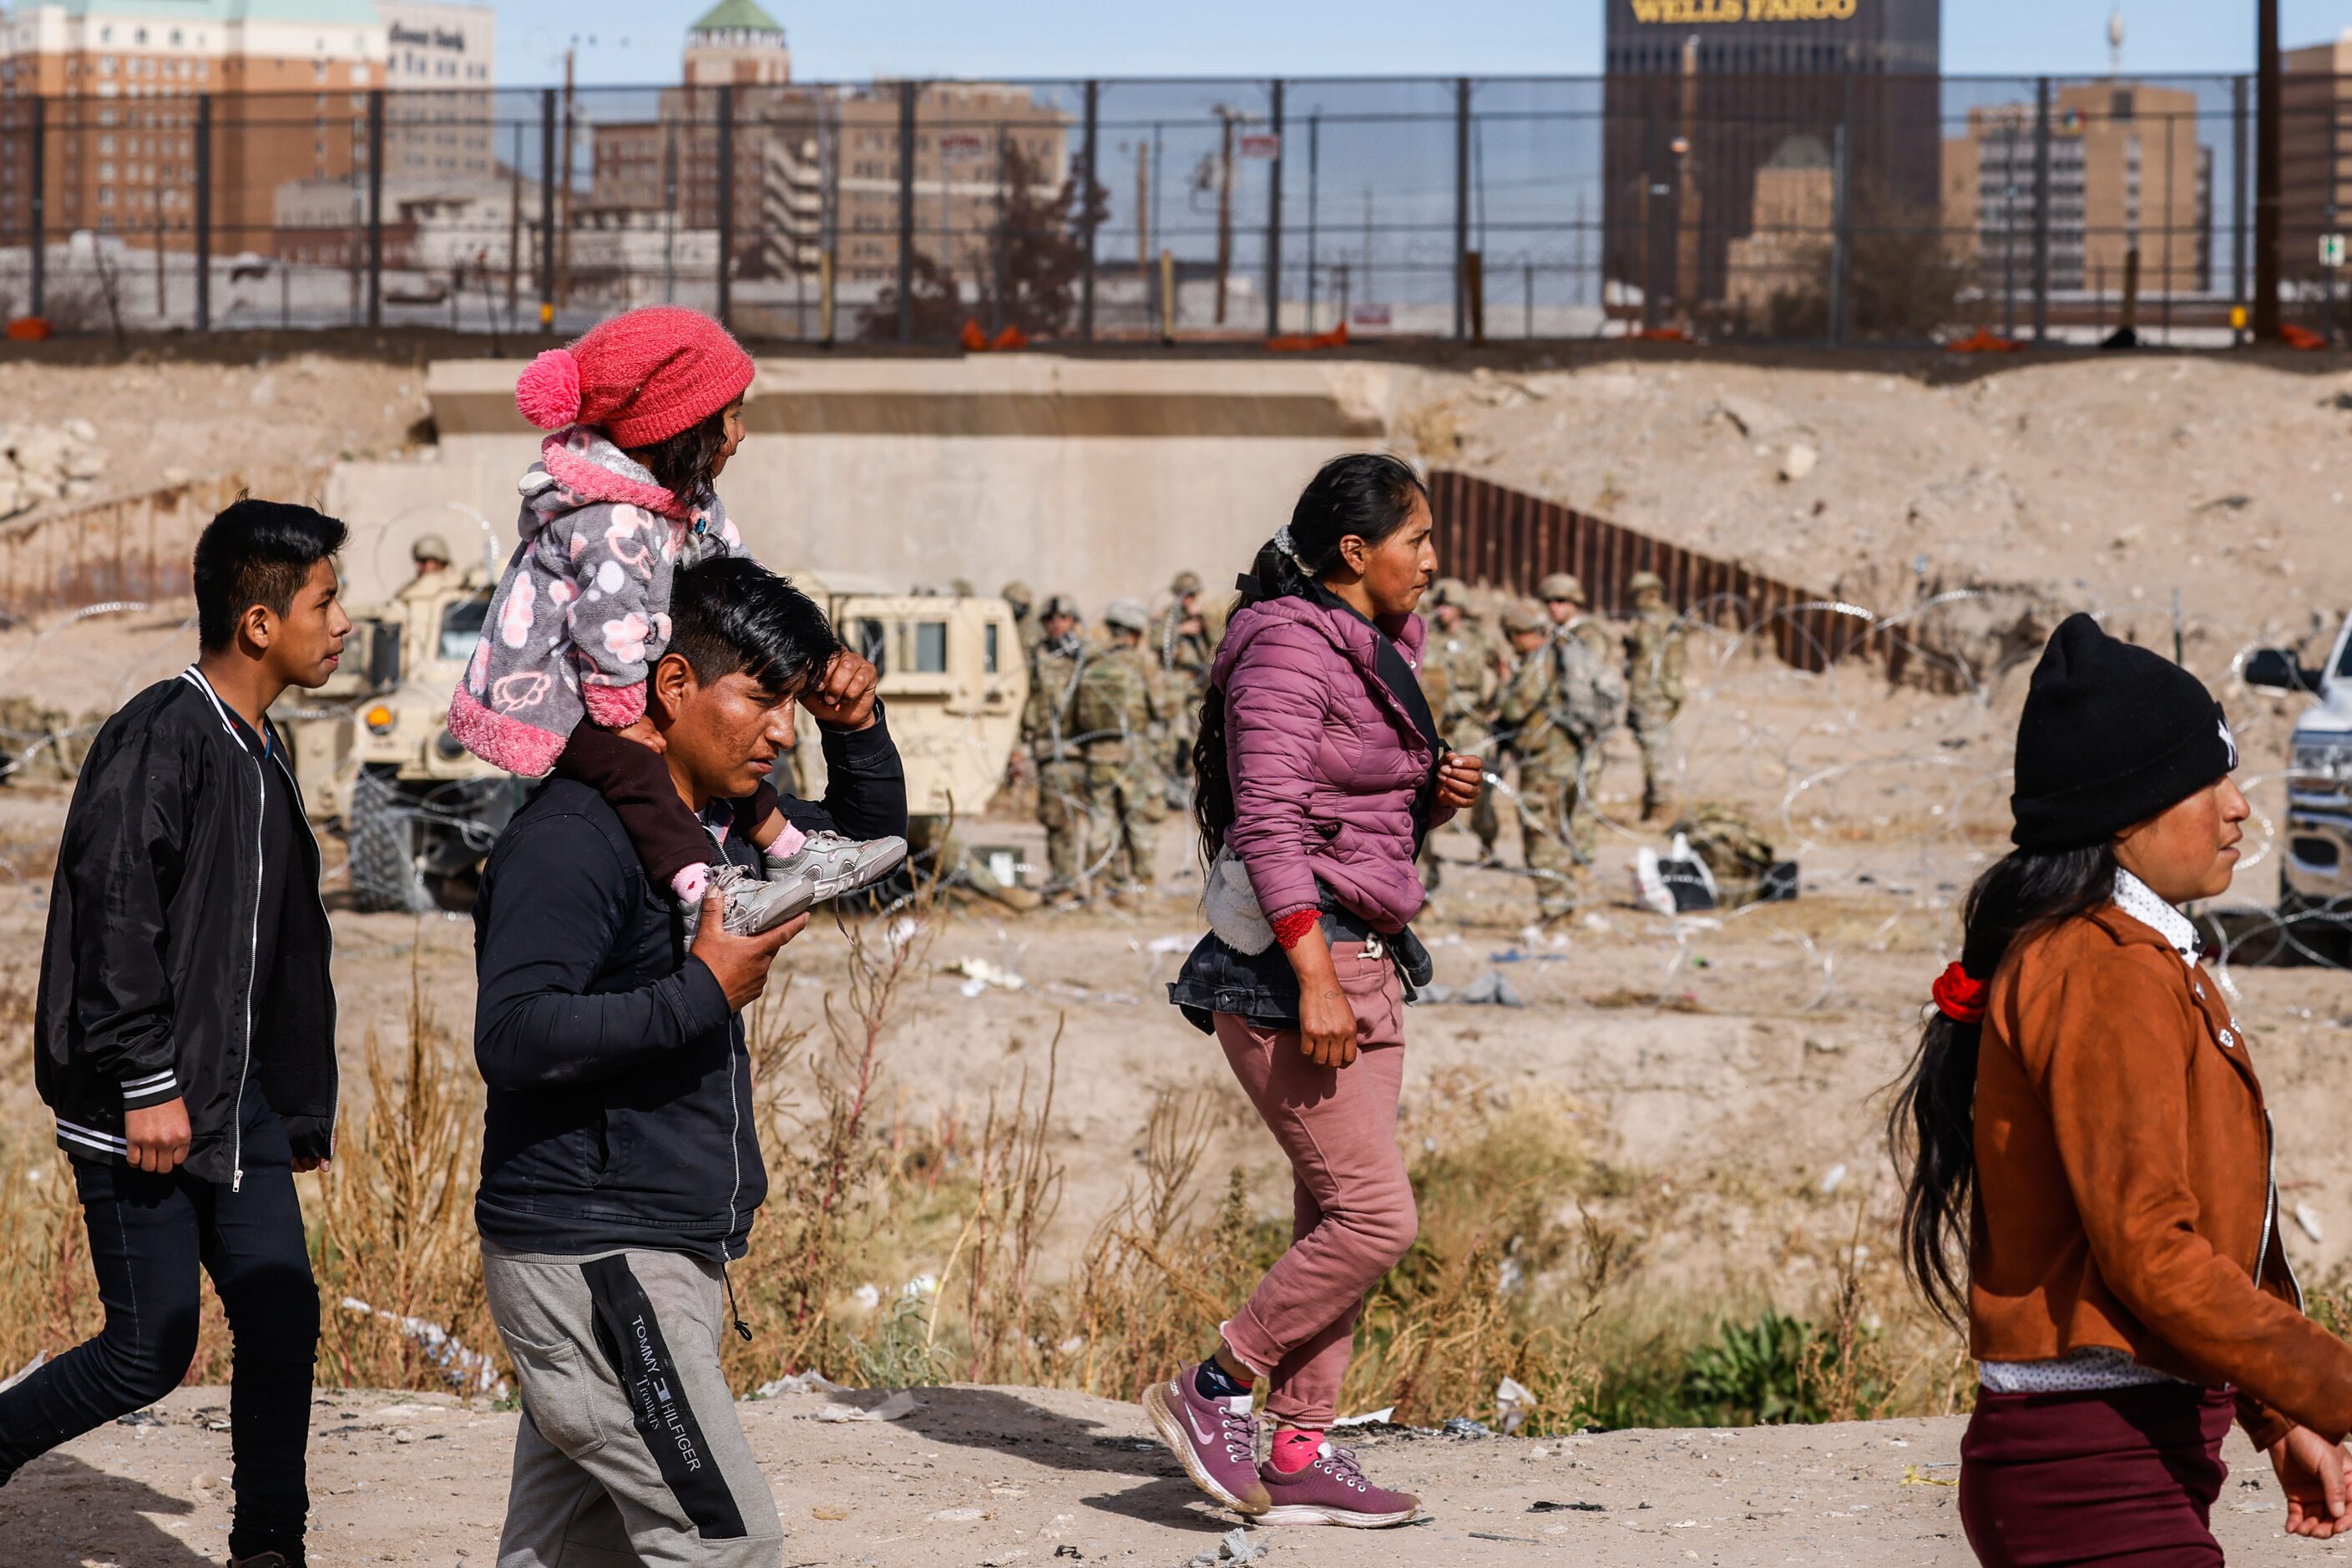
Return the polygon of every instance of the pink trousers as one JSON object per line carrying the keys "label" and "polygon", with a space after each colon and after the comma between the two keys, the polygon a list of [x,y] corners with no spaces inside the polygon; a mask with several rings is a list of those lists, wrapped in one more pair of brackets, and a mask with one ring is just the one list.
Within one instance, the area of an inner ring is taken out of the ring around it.
{"label": "pink trousers", "polygon": [[1321,1428],[1334,1420],[1340,1384],[1351,1356],[1353,1332],[1367,1290],[1405,1255],[1417,1235],[1417,1210],[1395,1133],[1403,1057],[1402,984],[1387,956],[1366,958],[1359,942],[1333,950],[1339,983],[1357,1017],[1359,1056],[1344,1068],[1318,1068],[1301,1052],[1299,1033],[1257,1028],[1237,1015],[1216,1014],[1214,1029],[1236,1076],[1287,1158],[1294,1176],[1294,1241],[1221,1331],[1232,1353],[1269,1383],[1267,1414],[1286,1425]]}

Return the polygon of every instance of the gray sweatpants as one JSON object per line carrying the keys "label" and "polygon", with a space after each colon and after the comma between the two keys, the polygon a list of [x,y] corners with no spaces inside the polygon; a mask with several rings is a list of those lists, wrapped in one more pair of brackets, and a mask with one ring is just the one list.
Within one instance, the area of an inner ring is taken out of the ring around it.
{"label": "gray sweatpants", "polygon": [[522,1405],[498,1568],[612,1568],[640,1563],[692,1568],[779,1568],[783,1531],[771,1491],[748,1446],[720,1369],[719,1354],[726,1322],[719,1267],[682,1254],[636,1250],[581,1257],[510,1252],[482,1242],[488,1302],[519,1375]]}

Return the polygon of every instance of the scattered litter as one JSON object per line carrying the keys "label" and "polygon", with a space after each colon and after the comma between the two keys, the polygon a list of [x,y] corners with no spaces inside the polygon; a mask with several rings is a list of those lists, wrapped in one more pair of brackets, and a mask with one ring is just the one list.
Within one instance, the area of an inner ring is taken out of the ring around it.
{"label": "scattered litter", "polygon": [[1007,1565],[1027,1557],[1029,1553],[1026,1548],[1012,1548],[997,1551],[981,1560],[981,1568],[1003,1568]]}
{"label": "scattered litter", "polygon": [[822,1423],[834,1424],[855,1422],[885,1422],[903,1419],[919,1407],[911,1392],[900,1389],[877,1406],[860,1407],[840,1404],[829,1405],[817,1412],[815,1419]]}
{"label": "scattered litter", "polygon": [[48,1355],[46,1349],[36,1352],[25,1365],[4,1381],[0,1381],[0,1391],[4,1391],[22,1382],[47,1361]]}
{"label": "scattered litter", "polygon": [[822,1503],[812,1505],[810,1511],[813,1517],[821,1521],[838,1521],[847,1520],[852,1510],[845,1505]]}
{"label": "scattered litter", "polygon": [[1948,1487],[1958,1487],[1959,1483],[1958,1478],[1940,1478],[1925,1475],[1918,1465],[1906,1465],[1901,1484]]}
{"label": "scattered litter", "polygon": [[2297,1202],[2293,1211],[2295,1221],[2312,1241],[2315,1243],[2324,1240],[2322,1223],[2317,1214],[2306,1203]]}
{"label": "scattered litter", "polygon": [[894,953],[903,949],[917,938],[922,929],[921,922],[910,916],[902,916],[888,928],[885,935],[885,944]]}
{"label": "scattered litter", "polygon": [[1824,1195],[1833,1194],[1843,1184],[1849,1173],[1849,1168],[1844,1163],[1839,1163],[1829,1168],[1823,1174],[1819,1183],[1819,1191]]}
{"label": "scattered litter", "polygon": [[1478,1439],[1493,1436],[1493,1430],[1485,1424],[1467,1417],[1456,1416],[1446,1420],[1439,1429],[1444,1436],[1463,1439]]}
{"label": "scattered litter", "polygon": [[1237,1528],[1229,1531],[1221,1538],[1215,1550],[1200,1552],[1188,1561],[1187,1568],[1214,1568],[1217,1564],[1228,1563],[1245,1563],[1260,1561],[1265,1556],[1270,1545],[1252,1542],[1244,1528]]}
{"label": "scattered litter", "polygon": [[1026,982],[1020,974],[983,958],[967,957],[943,967],[942,973],[964,977],[965,984],[959,988],[966,998],[978,997],[983,991],[992,986],[1011,991],[1025,989]]}
{"label": "scattered litter", "polygon": [[850,1391],[847,1386],[835,1383],[815,1371],[810,1370],[772,1380],[758,1386],[751,1395],[752,1399],[764,1400],[789,1394],[803,1394],[815,1393],[845,1393]]}
{"label": "scattered litter", "polygon": [[509,1387],[488,1355],[467,1348],[442,1325],[422,1318],[402,1315],[373,1307],[355,1298],[345,1297],[340,1304],[346,1312],[373,1318],[394,1325],[401,1336],[418,1345],[441,1371],[445,1381],[454,1389],[504,1399]]}
{"label": "scattered litter", "polygon": [[115,1424],[133,1427],[161,1426],[167,1424],[167,1419],[161,1412],[152,1407],[129,1412],[116,1418]]}
{"label": "scattered litter", "polygon": [[[1123,1452],[1139,1453],[1155,1453],[1162,1451],[1162,1445],[1153,1440],[1128,1437],[1097,1436],[1091,1441],[1095,1447]],[[1347,1423],[1334,1423],[1335,1426]]]}
{"label": "scattered litter", "polygon": [[1371,1412],[1336,1420],[1331,1423],[1331,1427],[1335,1429],[1391,1424],[1395,1407],[1391,1405]]}
{"label": "scattered litter", "polygon": [[1555,952],[1531,953],[1516,947],[1499,950],[1489,954],[1488,962],[1492,963],[1564,963],[1569,960],[1567,954]]}
{"label": "scattered litter", "polygon": [[[1131,994],[1118,991],[1101,991],[1063,982],[1046,982],[1043,989],[1052,994],[1078,1001],[1091,1001],[1123,1006],[1139,1005],[1141,999]],[[978,983],[968,981],[962,989],[967,995],[978,994],[973,988]]]}
{"label": "scattered litter", "polygon": [[1422,1000],[1432,1005],[1496,1005],[1516,1008],[1527,1006],[1526,1000],[1498,970],[1490,969],[1470,983],[1459,986],[1433,984],[1419,987]]}
{"label": "scattered litter", "polygon": [[921,1300],[934,1294],[939,1287],[935,1277],[928,1274],[920,1274],[910,1279],[900,1288],[899,1296],[906,1300]]}
{"label": "scattered litter", "polygon": [[1491,1532],[1472,1531],[1467,1532],[1469,1538],[1486,1541],[1537,1544],[1541,1543],[1535,1538],[1520,1537]]}
{"label": "scattered litter", "polygon": [[1501,1379],[1496,1391],[1496,1401],[1500,1429],[1507,1435],[1515,1434],[1532,1412],[1536,1401],[1533,1393],[1514,1378],[1506,1376]]}
{"label": "scattered litter", "polygon": [[992,1510],[975,1507],[956,1507],[935,1511],[928,1516],[928,1521],[934,1522],[967,1522],[982,1521],[992,1517]]}
{"label": "scattered litter", "polygon": [[871,1282],[860,1285],[853,1294],[853,1299],[862,1310],[869,1311],[876,1310],[879,1306],[880,1295],[878,1286]]}
{"label": "scattered litter", "polygon": [[1791,483],[1802,480],[1813,471],[1818,463],[1820,455],[1817,449],[1810,445],[1801,442],[1790,445],[1782,458],[1780,468],[1780,477],[1783,481]]}
{"label": "scattered litter", "polygon": [[1604,1512],[1604,1505],[1584,1501],[1559,1502],[1548,1500],[1539,1500],[1530,1505],[1528,1511],[1537,1513],[1562,1511]]}
{"label": "scattered litter", "polygon": [[1171,934],[1156,938],[1148,943],[1146,951],[1154,956],[1188,953],[1199,943],[1200,937]]}

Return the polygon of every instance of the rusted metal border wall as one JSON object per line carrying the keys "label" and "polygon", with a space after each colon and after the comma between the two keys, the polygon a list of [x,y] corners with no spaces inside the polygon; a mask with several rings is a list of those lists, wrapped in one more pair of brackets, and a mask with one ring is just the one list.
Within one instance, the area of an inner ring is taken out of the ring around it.
{"label": "rusted metal border wall", "polygon": [[322,464],[270,468],[201,479],[126,497],[35,513],[0,524],[0,611],[16,617],[34,617],[116,600],[153,600],[189,594],[193,547],[205,521],[244,492],[316,506],[323,495],[327,469]]}
{"label": "rusted metal border wall", "polygon": [[1479,584],[1529,595],[1543,576],[1559,571],[1579,577],[1598,613],[1622,616],[1631,611],[1630,579],[1639,572],[1654,572],[1664,581],[1668,600],[1679,612],[1731,629],[1757,628],[1780,659],[1798,669],[1818,672],[1838,658],[1883,656],[1886,639],[1869,621],[1829,607],[1826,596],[1458,470],[1438,469],[1430,474],[1441,572]]}

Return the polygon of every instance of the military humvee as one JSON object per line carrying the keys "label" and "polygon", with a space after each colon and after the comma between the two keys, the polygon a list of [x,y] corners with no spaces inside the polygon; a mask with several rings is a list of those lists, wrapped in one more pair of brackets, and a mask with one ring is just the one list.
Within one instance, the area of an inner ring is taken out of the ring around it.
{"label": "military humvee", "polygon": [[[451,568],[417,576],[381,605],[352,607],[354,630],[340,671],[319,693],[292,693],[278,718],[289,738],[309,816],[320,826],[339,826],[348,842],[351,893],[362,909],[420,911],[467,905],[482,859],[530,786],[469,754],[446,730],[446,704],[482,632],[495,583],[482,568]],[[892,733],[905,761],[913,844],[939,849],[952,815],[977,813],[996,788],[1015,742],[1027,675],[1012,611],[1001,599],[888,593],[870,579],[801,572],[793,579],[824,607],[844,642],[877,665]],[[817,730],[803,716],[793,781],[777,782],[811,799],[824,793],[824,769]]]}

